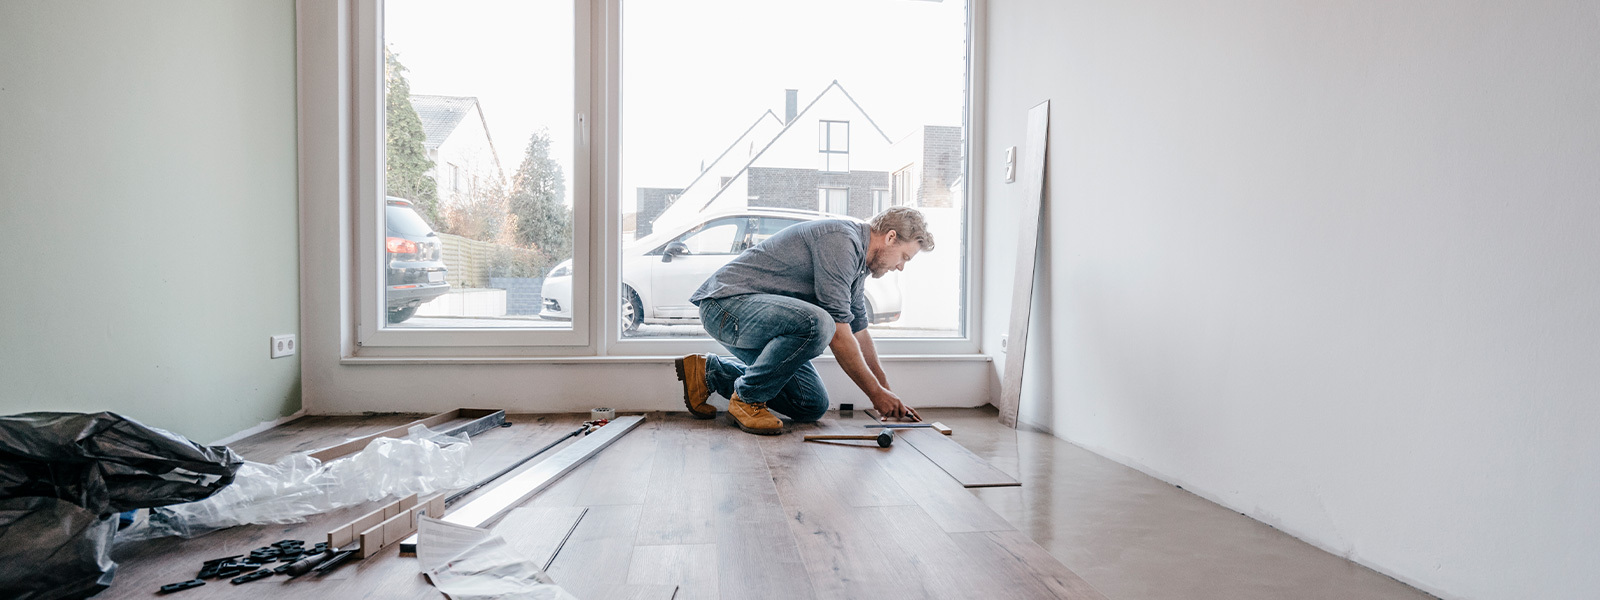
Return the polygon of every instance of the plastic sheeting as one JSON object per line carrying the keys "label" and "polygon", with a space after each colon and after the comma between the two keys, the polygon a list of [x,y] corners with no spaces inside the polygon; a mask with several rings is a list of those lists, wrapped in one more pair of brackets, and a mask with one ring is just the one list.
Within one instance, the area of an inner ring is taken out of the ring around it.
{"label": "plastic sheeting", "polygon": [[430,582],[452,600],[578,600],[558,585],[537,565],[515,550],[502,538],[485,529],[456,524],[425,516],[419,519],[417,557],[419,566]]}
{"label": "plastic sheeting", "polygon": [[117,568],[110,555],[120,512],[199,500],[229,486],[243,461],[227,447],[201,445],[161,429],[152,428],[111,412],[89,414],[39,412],[0,417],[0,598],[32,600],[87,597],[108,587]]}
{"label": "plastic sheeting", "polygon": [[238,472],[232,486],[202,501],[153,509],[117,536],[124,541],[168,536],[195,537],[215,530],[245,524],[281,524],[302,522],[309,516],[392,496],[420,495],[443,489],[457,488],[471,483],[465,464],[470,445],[467,436],[443,436],[419,425],[409,430],[407,438],[376,438],[362,451],[324,464],[304,453],[291,454],[271,464],[246,461]]}

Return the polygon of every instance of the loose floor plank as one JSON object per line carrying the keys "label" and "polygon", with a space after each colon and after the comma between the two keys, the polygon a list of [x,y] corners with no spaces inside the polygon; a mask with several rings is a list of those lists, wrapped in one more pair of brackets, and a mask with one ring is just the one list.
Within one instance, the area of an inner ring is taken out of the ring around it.
{"label": "loose floor plank", "polygon": [[1021,485],[1018,480],[994,467],[951,438],[929,430],[918,429],[897,431],[897,438],[914,447],[965,487],[996,487]]}
{"label": "loose floor plank", "polygon": [[[639,416],[628,416],[617,418],[577,442],[558,451],[472,500],[456,507],[442,518],[447,522],[475,527],[490,527],[497,519],[518,506],[641,424],[644,418]],[[414,535],[400,543],[402,550],[415,547],[418,538]]]}
{"label": "loose floor plank", "polygon": [[1001,531],[1014,529],[1011,525],[965,488],[948,476],[914,448],[907,446],[892,446],[888,452],[876,453],[875,457],[886,472],[947,532],[956,533],[980,531]]}

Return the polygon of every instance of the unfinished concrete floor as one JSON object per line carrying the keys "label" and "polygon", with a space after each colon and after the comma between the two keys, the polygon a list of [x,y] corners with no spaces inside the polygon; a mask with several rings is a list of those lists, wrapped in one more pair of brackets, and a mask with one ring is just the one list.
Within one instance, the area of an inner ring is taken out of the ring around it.
{"label": "unfinished concrete floor", "polygon": [[[784,436],[760,437],[737,432],[724,421],[696,421],[681,413],[651,413],[644,425],[577,469],[493,528],[516,548],[545,556],[572,530],[550,568],[551,576],[583,600],[611,598],[1016,598],[1131,599],[1428,598],[1426,594],[1289,537],[1283,533],[1045,434],[1001,428],[990,409],[941,409],[922,412],[957,429],[954,438],[1023,482],[1021,487],[964,490],[908,444],[884,449],[801,443],[801,433],[860,429],[866,415],[830,416],[820,424],[796,425]],[[117,581],[101,598],[147,597],[163,584],[191,578],[203,559],[242,553],[285,537],[317,542],[329,528],[369,510],[371,505],[321,515],[304,524],[237,527],[191,540],[165,539],[117,545]],[[182,598],[254,598],[269,594],[292,594],[297,598],[443,598],[417,572],[415,561],[388,550],[322,579],[277,577],[235,586],[221,580],[180,593]],[[289,452],[314,449],[408,421],[410,416],[305,418],[232,445],[248,459],[268,461]],[[489,474],[578,425],[581,415],[512,415],[514,426],[475,437],[470,469]],[[582,511],[576,530],[569,524]]]}

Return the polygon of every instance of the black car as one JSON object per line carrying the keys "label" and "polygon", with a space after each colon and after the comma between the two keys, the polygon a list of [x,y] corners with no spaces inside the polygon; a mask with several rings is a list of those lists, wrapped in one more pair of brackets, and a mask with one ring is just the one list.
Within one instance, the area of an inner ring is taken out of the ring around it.
{"label": "black car", "polygon": [[385,242],[387,269],[386,290],[388,322],[400,323],[414,315],[420,305],[448,292],[451,286],[446,282],[447,269],[442,259],[442,245],[436,233],[414,210],[410,201],[388,196],[385,216],[386,230]]}

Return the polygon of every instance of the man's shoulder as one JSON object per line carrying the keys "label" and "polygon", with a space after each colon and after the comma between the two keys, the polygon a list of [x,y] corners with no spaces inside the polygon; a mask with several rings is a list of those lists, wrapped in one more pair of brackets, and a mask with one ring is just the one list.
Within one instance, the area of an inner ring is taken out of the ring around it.
{"label": "man's shoulder", "polygon": [[834,233],[844,233],[852,235],[859,235],[862,225],[861,223],[853,220],[836,218],[827,218],[808,221],[787,228],[795,230],[795,233],[800,233],[818,236]]}

